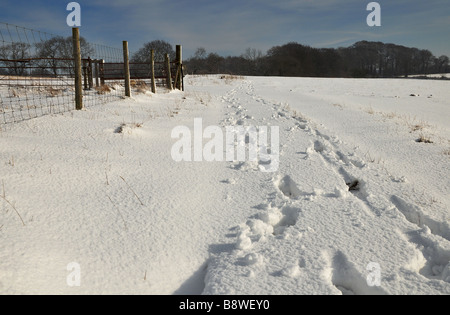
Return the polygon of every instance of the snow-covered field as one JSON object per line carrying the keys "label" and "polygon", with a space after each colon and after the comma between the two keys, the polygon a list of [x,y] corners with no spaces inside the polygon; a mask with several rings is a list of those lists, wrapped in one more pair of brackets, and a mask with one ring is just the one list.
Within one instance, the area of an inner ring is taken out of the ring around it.
{"label": "snow-covered field", "polygon": [[[219,76],[185,77],[186,91],[155,94],[135,94],[133,98],[77,111],[43,117],[5,127],[0,136],[0,294],[295,294],[450,294],[450,126],[450,83],[446,81],[412,80],[370,80],[252,77],[223,79]],[[279,166],[275,172],[262,172],[268,161],[175,162],[172,156],[172,148],[178,139],[171,138],[173,129],[184,125],[194,132],[195,118],[202,118],[203,128],[216,125],[224,130],[229,126],[280,127]]]}
{"label": "snow-covered field", "polygon": [[436,74],[420,75],[414,75],[408,76],[413,78],[416,77],[421,77],[425,76],[429,78],[435,78],[439,79],[446,78],[450,78],[450,74],[448,73],[444,73],[440,74]]}

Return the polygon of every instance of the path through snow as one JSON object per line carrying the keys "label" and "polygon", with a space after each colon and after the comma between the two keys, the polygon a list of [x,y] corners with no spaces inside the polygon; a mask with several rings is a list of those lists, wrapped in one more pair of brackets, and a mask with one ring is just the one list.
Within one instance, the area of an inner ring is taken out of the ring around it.
{"label": "path through snow", "polygon": [[[450,294],[449,158],[447,153],[449,129],[440,120],[449,115],[447,82],[427,83],[425,89],[434,97],[421,99],[427,110],[427,122],[421,130],[414,130],[403,119],[410,93],[424,94],[413,81],[257,78],[223,80],[218,76],[186,77],[187,91],[153,95],[138,95],[128,100],[90,108],[84,111],[44,117],[12,126],[0,134],[0,178],[3,188],[0,206],[0,293],[81,294],[432,294]],[[267,161],[243,162],[176,162],[171,158],[171,149],[176,140],[171,138],[171,131],[179,125],[193,129],[194,118],[203,118],[203,126],[276,126],[280,128],[280,164],[276,173],[261,172]],[[67,264],[77,261],[81,268],[81,286],[67,286]],[[422,108],[414,102],[408,122],[421,120]],[[428,132],[435,140],[433,144],[416,143],[419,132]],[[393,99],[386,85],[397,85],[399,97]],[[11,203],[24,219],[25,227],[20,222]],[[397,107],[387,112],[386,101]]]}

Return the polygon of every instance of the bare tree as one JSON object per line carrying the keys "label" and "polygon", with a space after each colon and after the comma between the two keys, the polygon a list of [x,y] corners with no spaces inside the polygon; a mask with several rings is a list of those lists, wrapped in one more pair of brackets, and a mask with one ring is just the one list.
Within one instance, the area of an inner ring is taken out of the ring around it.
{"label": "bare tree", "polygon": [[56,58],[62,58],[64,47],[64,41],[65,41],[63,37],[53,37],[53,38],[36,44],[36,58],[50,58],[48,59],[38,61],[39,68],[43,71],[48,70],[52,72],[55,77],[58,75],[58,69],[61,65],[61,61]]}
{"label": "bare tree", "polygon": [[24,59],[30,58],[30,54],[29,51],[31,46],[29,44],[20,42],[18,43],[13,43],[8,45],[4,45],[0,47],[0,59],[3,59],[3,63],[7,69],[6,69],[5,73],[9,74],[21,76],[25,74],[26,70],[26,66],[27,62]]}
{"label": "bare tree", "polygon": [[171,44],[167,42],[160,40],[157,40],[144,44],[144,46],[132,55],[131,62],[144,63],[150,63],[151,55],[152,48],[155,52],[155,62],[164,62],[166,54],[169,54],[170,59],[173,60],[175,59],[175,52]]}
{"label": "bare tree", "polygon": [[438,58],[437,57],[435,64],[436,62],[436,70],[438,73],[442,73],[447,71],[446,69],[448,68],[450,61],[449,57],[445,55],[443,55]]}
{"label": "bare tree", "polygon": [[248,60],[255,62],[262,58],[263,54],[261,50],[258,50],[254,48],[247,48],[245,52],[242,57]]}
{"label": "bare tree", "polygon": [[207,57],[207,53],[205,48],[201,47],[199,49],[198,47],[194,55],[194,58],[199,59],[205,59]]}
{"label": "bare tree", "polygon": [[[73,47],[72,38],[70,37],[65,38],[60,36],[57,36],[36,44],[36,57],[44,59],[38,61],[38,67],[44,72],[49,71],[55,76],[67,74],[73,75],[73,69],[74,65],[73,60]],[[81,57],[85,59],[92,56],[95,52],[92,46],[91,46],[84,37],[80,37]]]}

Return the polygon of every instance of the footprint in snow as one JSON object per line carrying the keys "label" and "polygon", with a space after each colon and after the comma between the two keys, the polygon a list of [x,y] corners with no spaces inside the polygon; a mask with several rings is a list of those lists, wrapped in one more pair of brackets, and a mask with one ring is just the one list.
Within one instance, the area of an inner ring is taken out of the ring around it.
{"label": "footprint in snow", "polygon": [[292,179],[289,175],[287,175],[280,180],[276,180],[275,183],[278,188],[283,194],[285,196],[292,199],[298,199],[302,194],[296,183]]}

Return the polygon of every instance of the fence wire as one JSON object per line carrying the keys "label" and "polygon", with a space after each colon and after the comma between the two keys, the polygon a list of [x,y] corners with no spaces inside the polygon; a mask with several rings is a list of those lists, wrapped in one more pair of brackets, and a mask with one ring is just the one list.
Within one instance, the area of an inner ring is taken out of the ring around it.
{"label": "fence wire", "polygon": [[[152,75],[152,69],[150,63],[137,62],[130,62],[129,64],[131,83],[133,85],[150,84]],[[123,61],[115,63],[112,62],[104,64],[104,77],[111,81],[118,80],[122,80],[124,77],[124,66]],[[165,62],[154,62],[155,80],[156,86],[163,87],[167,87],[167,71]],[[176,74],[178,63],[177,65],[177,61],[170,61],[171,72],[172,78]]]}
{"label": "fence wire", "polygon": [[[74,109],[75,90],[74,85],[74,64],[72,35],[61,36],[0,22],[0,124],[7,124],[27,120],[45,115],[66,112]],[[84,78],[83,102],[86,107],[100,104],[119,99],[123,92],[123,84],[115,80],[100,80],[101,62],[123,62],[123,50],[89,43],[81,36],[80,41]]]}
{"label": "fence wire", "polygon": [[118,99],[124,95],[124,83],[119,79],[109,79],[105,78],[105,64],[123,62],[123,50],[102,45],[89,43],[83,44],[83,39],[80,37],[81,46],[83,83],[84,87],[83,94],[83,105],[87,107],[107,103]]}

